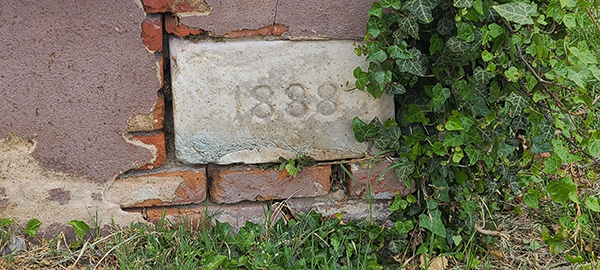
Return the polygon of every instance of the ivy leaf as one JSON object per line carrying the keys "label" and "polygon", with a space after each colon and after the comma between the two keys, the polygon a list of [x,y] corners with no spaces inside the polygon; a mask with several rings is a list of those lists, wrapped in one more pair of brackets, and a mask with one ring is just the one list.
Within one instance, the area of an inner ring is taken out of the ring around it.
{"label": "ivy leaf", "polygon": [[359,142],[364,142],[368,139],[373,138],[376,134],[376,127],[372,125],[368,125],[359,118],[355,117],[352,122],[353,130],[355,134],[355,139]]}
{"label": "ivy leaf", "polygon": [[368,11],[368,15],[373,16],[380,18],[382,18],[381,17],[383,13],[381,4],[378,2],[373,2],[371,7]]}
{"label": "ivy leaf", "polygon": [[583,69],[578,72],[575,69],[571,68],[568,70],[568,74],[567,77],[574,82],[580,87],[585,88],[586,84],[587,86],[587,81],[588,81],[592,74],[587,69]]}
{"label": "ivy leaf", "polygon": [[445,35],[450,34],[455,27],[454,21],[444,17],[438,21],[436,29],[439,34],[441,35]]}
{"label": "ivy leaf", "polygon": [[492,7],[499,13],[498,14],[507,20],[520,24],[534,24],[533,20],[532,20],[531,16],[536,13],[537,9],[537,4],[530,4],[518,2],[514,2],[495,6]]}
{"label": "ivy leaf", "polygon": [[504,33],[504,28],[495,23],[491,23],[493,24],[488,25],[489,31],[489,35],[494,38],[495,38]]}
{"label": "ivy leaf", "polygon": [[395,224],[395,229],[400,233],[406,234],[412,230],[413,230],[414,226],[414,224],[412,220],[407,220],[405,221],[397,221]]}
{"label": "ivy leaf", "polygon": [[593,133],[588,142],[588,150],[589,154],[597,158],[600,153],[600,132],[597,131]]}
{"label": "ivy leaf", "polygon": [[396,126],[389,128],[388,135],[392,141],[390,142],[389,147],[391,149],[396,149],[400,147],[400,139],[402,136],[401,128]]}
{"label": "ivy leaf", "polygon": [[398,59],[410,59],[414,58],[414,57],[410,51],[404,46],[401,47],[397,45],[393,45],[388,48],[388,53],[391,58]]}
{"label": "ivy leaf", "polygon": [[36,234],[38,229],[41,224],[41,223],[39,220],[35,219],[30,219],[27,224],[26,229],[25,227],[24,232],[28,235],[32,237],[35,237]]}
{"label": "ivy leaf", "polygon": [[468,8],[472,7],[474,0],[454,0],[454,7],[461,8]]}
{"label": "ivy leaf", "polygon": [[407,72],[419,76],[425,76],[427,70],[427,66],[428,62],[427,57],[420,51],[416,48],[412,47],[409,51],[414,57],[411,59],[397,59],[398,68],[400,72]]}
{"label": "ivy leaf", "polygon": [[480,150],[478,150],[471,144],[469,144],[464,150],[468,157],[470,162],[470,166],[474,165],[477,161],[482,160],[484,155],[484,152]]}
{"label": "ivy leaf", "polygon": [[515,149],[515,147],[505,143],[503,140],[501,143],[500,141],[498,152],[498,157],[506,157],[513,153]]}
{"label": "ivy leaf", "polygon": [[392,72],[389,70],[388,70],[384,72],[383,71],[379,71],[375,72],[373,76],[375,80],[382,88],[386,86],[389,81],[390,83],[392,76]]}
{"label": "ivy leaf", "polygon": [[568,177],[564,177],[559,180],[554,181],[550,182],[547,186],[547,190],[553,200],[563,205],[566,203],[569,198],[570,193],[577,192],[577,185]]}
{"label": "ivy leaf", "polygon": [[417,21],[417,18],[413,16],[406,16],[398,19],[398,26],[403,32],[408,34],[416,39],[419,39],[419,25]]}
{"label": "ivy leaf", "polygon": [[416,16],[420,23],[427,24],[433,20],[431,10],[435,8],[439,3],[437,0],[410,0],[404,3],[404,9],[409,11]]}
{"label": "ivy leaf", "polygon": [[443,39],[439,37],[437,33],[435,33],[430,39],[430,54],[432,55],[436,52],[442,50],[443,46]]}
{"label": "ivy leaf", "polygon": [[441,156],[444,156],[448,154],[447,150],[444,146],[442,142],[435,142],[432,147],[432,151],[437,154]]}
{"label": "ivy leaf", "polygon": [[384,27],[382,24],[381,20],[375,17],[370,17],[368,22],[367,23],[367,33],[371,35],[372,37],[376,38],[382,33],[385,31]]}
{"label": "ivy leaf", "polygon": [[523,196],[523,202],[528,206],[532,208],[538,209],[539,207],[539,191],[533,189],[529,189]]}
{"label": "ivy leaf", "polygon": [[567,28],[571,29],[577,26],[576,19],[575,15],[571,13],[568,13],[563,16],[562,20],[564,24]]}
{"label": "ivy leaf", "polygon": [[569,49],[573,55],[575,55],[582,63],[591,64],[597,64],[598,62],[596,57],[593,53],[588,50],[580,50],[579,48],[575,47],[570,47]]}
{"label": "ivy leaf", "polygon": [[456,23],[457,31],[457,38],[461,39],[467,42],[472,42],[475,38],[475,31],[476,27],[473,25],[469,23],[462,22],[458,22]]}
{"label": "ivy leaf", "polygon": [[[410,176],[413,172],[415,168],[415,164],[411,162],[409,162],[407,158],[402,158],[395,164],[394,173],[398,178],[401,182],[405,184],[405,186],[410,187],[412,186],[412,180]],[[397,164],[401,164],[402,165],[397,165]]]}
{"label": "ivy leaf", "polygon": [[491,113],[491,112],[488,107],[486,101],[483,97],[477,96],[473,103],[473,112],[478,116],[486,116]]}
{"label": "ivy leaf", "polygon": [[555,152],[563,163],[570,163],[580,161],[582,158],[578,156],[571,154],[568,148],[564,145],[563,141],[555,139],[554,140],[553,138],[552,143]]}
{"label": "ivy leaf", "polygon": [[464,128],[461,122],[456,116],[453,115],[449,117],[447,123],[446,121],[445,128],[448,130],[455,131],[460,130],[464,130]]}
{"label": "ivy leaf", "polygon": [[419,217],[419,223],[420,227],[425,228],[429,230],[435,234],[443,238],[447,237],[446,236],[446,232],[445,227],[441,219],[441,211],[436,209],[430,211],[430,215],[422,214]]}
{"label": "ivy leaf", "polygon": [[506,100],[507,101],[511,103],[512,113],[513,116],[521,114],[524,111],[522,110],[526,108],[529,106],[529,102],[526,98],[514,91],[509,96]]}
{"label": "ivy leaf", "polygon": [[405,88],[402,84],[398,83],[395,83],[391,85],[387,92],[388,96],[403,94],[407,93]]}
{"label": "ivy leaf", "polygon": [[543,136],[537,135],[532,140],[532,145],[530,151],[531,153],[536,154],[549,152],[553,149],[552,146],[549,141],[544,141],[542,137]]}
{"label": "ivy leaf", "polygon": [[363,72],[361,68],[359,67],[358,67],[354,70],[353,74],[356,79],[355,85],[357,88],[358,89],[363,90],[365,86],[369,81],[367,72]]}
{"label": "ivy leaf", "polygon": [[447,88],[445,88],[439,83],[432,88],[432,98],[429,102],[428,106],[431,110],[436,111],[441,108],[444,104],[444,103],[451,95],[451,91]]}
{"label": "ivy leaf", "polygon": [[382,48],[380,43],[378,42],[374,42],[370,47],[370,51],[368,57],[367,55],[366,61],[370,61],[375,60],[379,62],[383,62],[388,59],[386,58],[388,57],[386,53]]}
{"label": "ivy leaf", "polygon": [[487,85],[492,78],[494,78],[494,74],[488,71],[484,70],[481,66],[477,66],[473,72],[473,77],[476,82],[483,85]]}
{"label": "ivy leaf", "polygon": [[453,147],[463,144],[463,140],[464,138],[459,134],[452,132],[448,132],[450,133],[447,133],[444,139],[443,145]]}
{"label": "ivy leaf", "polygon": [[416,122],[420,122],[426,125],[429,123],[430,119],[426,118],[423,111],[421,109],[418,105],[414,104],[410,104],[407,113],[406,117],[406,121],[416,123]]}
{"label": "ivy leaf", "polygon": [[90,228],[85,222],[76,220],[72,220],[67,223],[73,227],[75,233],[81,238],[90,230]]}
{"label": "ivy leaf", "polygon": [[401,7],[401,1],[399,0],[380,0],[382,7],[386,8],[393,7],[395,9],[400,9]]}
{"label": "ivy leaf", "polygon": [[544,167],[543,171],[548,174],[552,175],[556,173],[557,172],[560,165],[561,165],[561,161],[559,157],[555,154],[552,154],[550,158],[546,158],[544,161]]}
{"label": "ivy leaf", "polygon": [[600,212],[600,205],[597,197],[592,196],[588,196],[585,201],[588,208],[593,211],[596,212]]}

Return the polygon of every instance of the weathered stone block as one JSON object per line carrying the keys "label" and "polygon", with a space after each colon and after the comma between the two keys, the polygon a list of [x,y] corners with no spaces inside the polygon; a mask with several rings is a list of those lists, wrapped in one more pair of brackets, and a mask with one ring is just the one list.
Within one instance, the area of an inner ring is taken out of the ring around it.
{"label": "weathered stone block", "polygon": [[414,187],[409,189],[403,182],[399,181],[398,177],[393,173],[393,169],[388,170],[393,164],[392,162],[385,160],[379,160],[370,165],[366,163],[354,163],[350,164],[350,171],[354,178],[354,182],[351,178],[348,184],[350,197],[355,198],[364,198],[369,189],[369,185],[375,199],[393,199],[398,194],[404,196],[414,191]]}
{"label": "weathered stone block", "polygon": [[353,54],[353,41],[242,41],[220,42],[205,41],[196,44],[190,41],[174,38],[170,39],[176,152],[178,159],[186,163],[215,163],[222,164],[275,162],[281,156],[290,158],[301,152],[319,160],[331,160],[362,157],[367,149],[367,144],[356,142],[350,121],[357,116],[368,122],[374,117],[386,119],[394,115],[393,97],[375,99],[366,92],[352,89],[354,83],[353,70],[359,66],[366,67],[364,59]]}
{"label": "weathered stone block", "polygon": [[213,167],[209,168],[208,173],[211,180],[209,188],[210,197],[213,202],[222,203],[233,203],[245,200],[256,201],[279,199],[286,199],[289,197],[308,197],[321,196],[327,194],[331,186],[330,179],[331,167],[327,166],[305,167],[304,170],[293,177],[284,170],[279,171],[271,169],[263,171],[259,169],[246,166],[239,166],[237,167]]}
{"label": "weathered stone block", "polygon": [[205,168],[196,168],[187,170],[175,171],[133,176],[122,178],[117,178],[115,181],[105,193],[106,200],[119,204],[122,208],[130,207],[144,207],[198,203],[204,201],[206,197],[206,172]]}

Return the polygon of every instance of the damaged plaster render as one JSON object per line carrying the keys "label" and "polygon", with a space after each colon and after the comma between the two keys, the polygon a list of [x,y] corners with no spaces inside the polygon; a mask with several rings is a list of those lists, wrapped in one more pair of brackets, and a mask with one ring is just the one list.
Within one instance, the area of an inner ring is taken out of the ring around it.
{"label": "damaged plaster render", "polygon": [[8,0],[0,2],[0,33],[4,34],[0,43],[0,65],[2,69],[0,76],[0,107],[2,111],[0,118],[0,139],[11,133],[34,139],[39,143],[32,154],[40,164],[49,169],[100,182],[110,181],[123,172],[147,163],[153,156],[150,150],[126,142],[121,134],[128,129],[127,120],[132,116],[147,112],[157,101],[157,93],[162,83],[157,77],[162,70],[156,63],[157,59],[145,47],[141,38],[141,24],[147,16],[133,1],[52,0],[42,1],[25,1]]}
{"label": "damaged plaster render", "polygon": [[72,220],[81,220],[89,223],[95,215],[100,222],[102,226],[113,222],[118,225],[128,225],[132,222],[144,222],[141,214],[123,211],[118,204],[112,201],[119,199],[112,196],[110,200],[103,194],[112,184],[113,182],[99,183],[78,177],[50,170],[40,166],[32,154],[38,144],[35,140],[10,134],[9,136],[0,140],[0,216],[13,219],[20,224],[25,224],[29,219],[36,218],[42,223],[39,230],[43,231],[51,225],[56,223],[65,225]]}

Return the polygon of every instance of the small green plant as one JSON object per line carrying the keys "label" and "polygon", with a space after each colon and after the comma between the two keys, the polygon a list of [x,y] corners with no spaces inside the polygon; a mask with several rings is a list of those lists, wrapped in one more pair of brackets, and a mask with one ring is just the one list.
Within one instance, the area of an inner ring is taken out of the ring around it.
{"label": "small green plant", "polygon": [[24,231],[25,231],[25,233],[31,237],[35,237],[41,223],[39,220],[35,219],[30,219],[27,223],[27,225]]}
{"label": "small green plant", "polygon": [[314,159],[310,157],[303,154],[297,154],[296,158],[295,159],[289,158],[291,159],[286,159],[282,157],[279,158],[280,165],[279,166],[279,170],[283,170],[285,169],[291,176],[296,177],[297,173],[301,172],[305,166],[310,166],[315,164],[316,163]]}

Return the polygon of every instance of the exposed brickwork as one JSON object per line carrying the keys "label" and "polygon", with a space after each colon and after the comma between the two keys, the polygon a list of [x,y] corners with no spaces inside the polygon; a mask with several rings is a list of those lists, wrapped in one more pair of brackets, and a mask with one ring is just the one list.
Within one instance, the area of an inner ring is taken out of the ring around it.
{"label": "exposed brickwork", "polygon": [[182,25],[177,17],[173,15],[165,14],[165,18],[164,16],[165,22],[165,30],[169,33],[174,34],[178,36],[183,37],[190,35],[195,35],[202,34],[203,30],[187,27],[189,26]]}
{"label": "exposed brickwork", "polygon": [[[164,213],[166,219],[176,224],[183,220],[198,228],[203,224],[209,226],[206,221],[207,214],[220,222],[227,222],[234,228],[234,232],[237,232],[239,228],[243,227],[247,221],[259,224],[265,224],[267,214],[269,213],[268,204],[257,202],[246,202],[244,203],[230,204],[224,205],[210,204],[198,204],[176,207],[159,207],[147,208],[143,210],[139,209],[125,209],[128,211],[144,211],[148,221],[153,222],[160,221]],[[276,216],[273,220],[280,218],[282,216]]]}
{"label": "exposed brickwork", "polygon": [[153,145],[156,149],[155,158],[154,162],[145,164],[136,169],[151,169],[159,167],[165,164],[166,162],[165,136],[163,132],[157,132],[150,135],[136,135],[131,137],[131,139],[140,141],[145,144],[149,145]]}
{"label": "exposed brickwork", "polygon": [[182,170],[139,175],[122,178],[117,178],[106,193],[107,199],[112,202],[117,203],[122,207],[145,207],[175,205],[191,204],[203,202],[206,198],[206,171],[204,167],[199,168],[190,168],[186,170]]}
{"label": "exposed brickwork", "polygon": [[164,119],[165,111],[164,98],[163,96],[159,96],[156,103],[153,107],[152,111],[147,114],[138,114],[132,117],[127,121],[128,127],[127,132],[149,132],[162,129],[164,125]]}
{"label": "exposed brickwork", "polygon": [[179,14],[193,13],[200,14],[205,14],[211,11],[211,8],[204,1],[196,0],[143,0],[144,10],[148,13],[156,13],[169,12]]}
{"label": "exposed brickwork", "polygon": [[153,52],[158,50],[158,52],[162,51],[162,35],[163,31],[162,30],[162,15],[158,14],[147,14],[146,19],[142,22],[141,27],[142,30],[141,35],[142,40],[147,49]]}
{"label": "exposed brickwork", "polygon": [[223,37],[242,37],[261,36],[276,35],[280,36],[284,34],[287,30],[287,29],[284,25],[278,24],[273,24],[275,25],[270,25],[260,28],[256,30],[250,30],[246,29],[237,31],[234,31],[224,34]]}
{"label": "exposed brickwork", "polygon": [[209,191],[210,197],[213,202],[222,203],[233,203],[246,200],[253,201],[258,201],[278,199],[285,199],[289,197],[306,197],[319,196],[327,194],[331,186],[330,180],[331,166],[325,166],[307,167],[300,173],[295,178],[291,176],[284,170],[279,171],[271,169],[263,171],[257,168],[248,166],[226,167],[219,167],[215,166],[209,168],[208,173],[211,180]]}
{"label": "exposed brickwork", "polygon": [[376,199],[391,199],[395,197],[396,193],[403,195],[411,193],[414,189],[409,189],[401,182],[397,178],[392,169],[386,172],[384,176],[377,183],[377,180],[382,173],[393,165],[390,161],[384,160],[382,161],[377,161],[375,165],[371,168],[368,168],[366,164],[355,163],[350,165],[350,171],[356,181],[355,183],[351,178],[348,184],[350,197],[355,198],[363,198],[368,189],[367,183],[370,183],[371,189]]}

